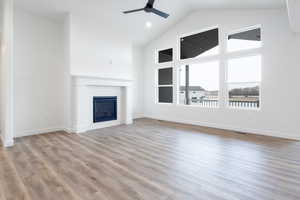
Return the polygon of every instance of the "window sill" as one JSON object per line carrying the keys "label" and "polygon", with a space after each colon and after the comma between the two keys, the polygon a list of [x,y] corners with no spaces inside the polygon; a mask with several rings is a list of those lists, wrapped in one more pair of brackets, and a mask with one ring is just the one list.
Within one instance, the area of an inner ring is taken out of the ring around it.
{"label": "window sill", "polygon": [[[208,107],[196,105],[186,105],[170,103],[156,103],[154,104],[160,105],[171,106],[191,108],[195,108],[208,109],[212,109],[214,110],[222,108],[220,106],[214,107]],[[231,107],[227,106],[224,108],[228,110],[245,111],[249,111],[260,112],[261,110],[261,108],[247,108],[235,107]]]}
{"label": "window sill", "polygon": [[165,103],[157,102],[154,104],[161,105],[165,105],[170,106],[175,104],[173,103]]}
{"label": "window sill", "polygon": [[170,61],[161,63],[156,62],[155,65],[156,63],[157,67],[162,69],[165,68],[169,68],[171,64],[172,65],[174,62],[174,60]]}
{"label": "window sill", "polygon": [[197,105],[190,105],[176,104],[176,106],[180,107],[184,107],[197,108],[212,109],[219,109],[220,107],[221,106],[213,107],[208,107]]}
{"label": "window sill", "polygon": [[261,108],[248,108],[238,107],[234,107],[226,106],[226,109],[231,110],[235,110],[240,111],[238,110],[243,111],[253,111],[257,112],[261,111]]}

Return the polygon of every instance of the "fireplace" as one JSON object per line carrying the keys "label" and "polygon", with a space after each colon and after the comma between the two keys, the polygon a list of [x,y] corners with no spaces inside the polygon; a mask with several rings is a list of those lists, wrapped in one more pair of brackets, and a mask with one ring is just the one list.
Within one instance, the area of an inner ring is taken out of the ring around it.
{"label": "fireplace", "polygon": [[94,123],[110,121],[117,120],[117,97],[94,97],[93,100],[93,121]]}
{"label": "fireplace", "polygon": [[[88,131],[98,129],[124,124],[133,124],[132,103],[133,91],[132,85],[133,81],[125,79],[108,78],[89,76],[79,76],[72,76],[72,86],[71,111],[70,132],[77,133],[84,133]],[[110,102],[110,106],[116,107],[115,112],[109,112],[109,115],[106,110],[103,112],[107,114],[98,114],[104,111],[98,110],[106,107],[101,105],[103,102],[96,100],[97,97],[105,98],[112,97],[117,100],[113,100],[116,104]],[[96,98],[94,103],[94,96]],[[105,121],[107,120],[113,120],[111,121]]]}

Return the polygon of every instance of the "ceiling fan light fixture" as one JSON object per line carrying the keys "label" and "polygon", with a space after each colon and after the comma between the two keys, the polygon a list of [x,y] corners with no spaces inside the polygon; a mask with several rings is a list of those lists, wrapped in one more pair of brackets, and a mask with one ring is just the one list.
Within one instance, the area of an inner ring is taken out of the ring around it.
{"label": "ceiling fan light fixture", "polygon": [[145,23],[145,27],[149,29],[150,28],[152,27],[152,22],[148,21]]}

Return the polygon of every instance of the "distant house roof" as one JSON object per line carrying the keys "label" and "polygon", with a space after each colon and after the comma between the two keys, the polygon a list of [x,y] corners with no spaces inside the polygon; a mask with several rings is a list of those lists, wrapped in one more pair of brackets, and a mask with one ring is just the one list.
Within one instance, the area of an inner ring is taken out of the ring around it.
{"label": "distant house roof", "polygon": [[[205,89],[204,89],[200,86],[189,86],[189,90],[192,91],[205,91]],[[186,89],[186,87],[184,86],[180,86],[180,91],[185,91]]]}
{"label": "distant house roof", "polygon": [[218,96],[219,92],[220,91],[206,91],[206,95],[209,96]]}

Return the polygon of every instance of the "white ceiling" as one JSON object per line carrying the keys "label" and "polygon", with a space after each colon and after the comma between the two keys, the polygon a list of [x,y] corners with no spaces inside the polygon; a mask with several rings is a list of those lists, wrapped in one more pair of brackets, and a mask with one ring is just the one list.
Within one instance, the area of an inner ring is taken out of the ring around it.
{"label": "white ceiling", "polygon": [[[16,6],[35,13],[41,15],[57,19],[62,19],[65,13],[74,13],[78,12],[83,13],[87,13],[97,18],[101,18],[111,21],[111,24],[115,26],[122,27],[125,35],[131,39],[136,44],[142,44],[146,43],[154,38],[164,31],[173,24],[193,10],[204,8],[281,8],[285,7],[285,0],[156,0],[155,7],[170,14],[170,17],[166,20],[152,14],[144,13],[144,12],[127,15],[122,14],[122,11],[138,8],[141,8],[145,6],[147,0],[15,0],[15,4]],[[145,29],[145,22],[150,21],[154,24],[151,29]]]}

